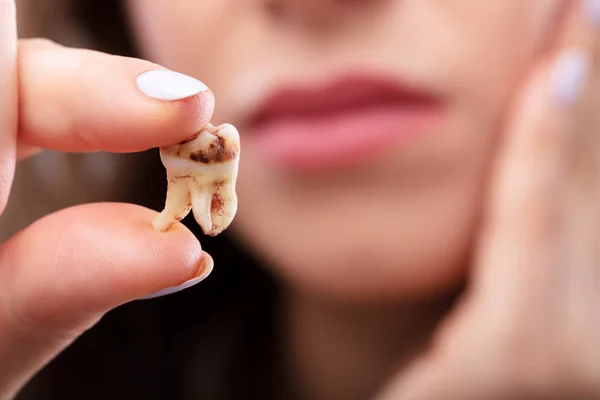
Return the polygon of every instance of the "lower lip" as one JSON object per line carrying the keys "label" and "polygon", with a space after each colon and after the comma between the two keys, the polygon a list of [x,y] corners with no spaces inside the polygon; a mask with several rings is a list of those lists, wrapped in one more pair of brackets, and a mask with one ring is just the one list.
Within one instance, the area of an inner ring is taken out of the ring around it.
{"label": "lower lip", "polygon": [[277,164],[287,168],[298,169],[322,169],[346,167],[366,162],[386,151],[392,146],[397,147],[411,139],[430,131],[431,124],[438,120],[441,113],[439,105],[426,104],[410,105],[387,104],[340,111],[326,115],[291,118],[282,118],[270,121],[256,128],[248,135],[260,153]]}

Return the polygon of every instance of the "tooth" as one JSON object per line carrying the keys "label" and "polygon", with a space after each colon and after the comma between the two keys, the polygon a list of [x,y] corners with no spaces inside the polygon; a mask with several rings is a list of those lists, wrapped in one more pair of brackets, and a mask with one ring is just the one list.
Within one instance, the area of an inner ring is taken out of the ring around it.
{"label": "tooth", "polygon": [[175,223],[181,220],[187,216],[191,209],[190,195],[188,178],[169,177],[168,182],[168,187],[167,196],[164,209],[153,222],[154,229],[160,231],[167,231]]}
{"label": "tooth", "polygon": [[240,138],[237,130],[231,123],[214,126],[208,123],[196,137],[178,144],[160,149],[161,159],[167,171],[169,183],[165,208],[153,223],[154,230],[165,231],[188,214],[191,209],[197,222],[205,234],[215,236],[229,227],[237,211],[237,196],[235,190],[238,172],[240,149]]}
{"label": "tooth", "polygon": [[213,222],[211,236],[216,236],[229,227],[237,211],[237,197],[234,191],[230,187],[226,187],[219,190],[214,194],[211,207],[211,216]]}
{"label": "tooth", "polygon": [[211,207],[212,193],[206,190],[194,190],[191,198],[192,200],[192,208],[195,220],[200,226],[205,234],[206,234],[212,230],[212,226],[213,224],[211,216]]}

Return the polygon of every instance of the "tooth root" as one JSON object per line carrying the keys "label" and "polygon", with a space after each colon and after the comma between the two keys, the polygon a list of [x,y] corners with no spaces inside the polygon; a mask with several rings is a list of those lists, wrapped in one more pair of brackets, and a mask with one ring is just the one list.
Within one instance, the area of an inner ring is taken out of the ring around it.
{"label": "tooth root", "polygon": [[225,207],[223,215],[223,221],[222,226],[226,229],[232,222],[234,218],[237,211],[237,197],[234,193],[225,204]]}
{"label": "tooth root", "polygon": [[158,231],[164,232],[170,229],[174,224],[186,217],[190,210],[189,204],[190,200],[190,193],[186,180],[181,180],[176,183],[172,180],[170,180],[164,210],[153,220],[153,228]]}
{"label": "tooth root", "polygon": [[192,209],[195,219],[202,229],[205,234],[209,234],[212,230],[213,223],[211,216],[211,204],[213,196],[211,192],[196,190],[192,195]]}
{"label": "tooth root", "polygon": [[211,214],[213,222],[213,226],[212,235],[217,235],[229,227],[234,218],[237,211],[237,198],[235,191],[225,190],[216,193],[212,201]]}

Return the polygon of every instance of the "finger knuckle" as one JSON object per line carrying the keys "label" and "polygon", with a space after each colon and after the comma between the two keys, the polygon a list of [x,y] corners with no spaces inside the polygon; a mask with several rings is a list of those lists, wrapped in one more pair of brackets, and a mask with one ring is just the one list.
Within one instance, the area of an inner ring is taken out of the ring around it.
{"label": "finger knuckle", "polygon": [[[31,264],[26,268],[15,268],[3,276],[3,289],[0,295],[0,310],[10,329],[24,337],[45,336],[54,339],[71,340],[96,322],[97,315],[82,312],[80,302],[73,301],[70,289],[65,291],[65,284],[73,280],[68,273],[73,264],[72,257],[78,260],[81,258],[76,249],[66,244],[65,236],[76,234],[77,232],[64,232],[48,239],[54,249],[54,254],[48,257],[28,259]],[[18,264],[19,250],[8,260],[2,260],[3,265],[14,258]],[[25,231],[21,240],[27,240],[27,231]],[[38,273],[31,274],[32,269]]]}
{"label": "finger knuckle", "polygon": [[82,329],[78,329],[71,325],[60,325],[56,324],[41,313],[39,309],[30,302],[23,302],[16,299],[9,299],[5,295],[2,299],[2,316],[4,329],[7,329],[9,334],[16,335],[21,338],[26,339],[44,337],[54,340],[69,341],[74,340]]}

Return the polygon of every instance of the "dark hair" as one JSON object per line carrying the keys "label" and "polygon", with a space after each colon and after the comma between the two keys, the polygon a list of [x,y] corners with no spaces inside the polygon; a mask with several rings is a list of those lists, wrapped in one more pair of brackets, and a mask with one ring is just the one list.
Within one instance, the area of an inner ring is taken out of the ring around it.
{"label": "dark hair", "polygon": [[127,23],[127,18],[123,4],[123,0],[70,0],[70,6],[74,16],[78,21],[86,27],[86,31],[90,34],[96,49],[113,54],[128,56],[136,56],[135,44]]}
{"label": "dark hair", "polygon": [[[191,217],[183,221],[201,240],[203,248],[215,258],[215,270],[209,279],[192,289],[163,298],[127,304],[107,314],[94,328],[87,332],[50,364],[24,388],[17,399],[128,399],[220,399],[283,398],[276,383],[281,383],[276,329],[278,325],[276,318],[277,291],[273,280],[258,267],[254,259],[231,241],[228,232],[216,238],[204,237]],[[128,29],[124,10],[119,0],[71,0],[71,11],[91,35],[96,49],[114,54],[136,56],[135,44]],[[125,157],[138,166],[134,188],[120,199],[158,210],[162,208],[166,191],[165,171],[155,150]]]}

